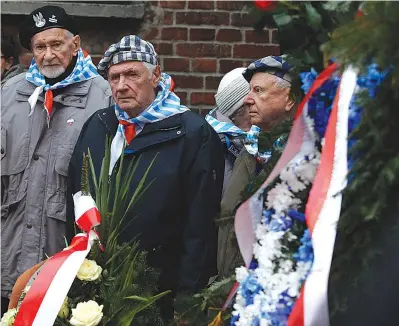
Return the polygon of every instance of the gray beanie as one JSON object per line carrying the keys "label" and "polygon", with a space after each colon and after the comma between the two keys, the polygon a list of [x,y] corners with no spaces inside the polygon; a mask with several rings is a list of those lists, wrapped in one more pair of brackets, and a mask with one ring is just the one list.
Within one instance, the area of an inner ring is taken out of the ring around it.
{"label": "gray beanie", "polygon": [[249,84],[243,75],[245,68],[236,68],[226,74],[222,79],[219,85],[217,93],[215,96],[216,105],[216,109],[221,113],[229,118],[242,106],[245,96],[249,93],[250,89]]}

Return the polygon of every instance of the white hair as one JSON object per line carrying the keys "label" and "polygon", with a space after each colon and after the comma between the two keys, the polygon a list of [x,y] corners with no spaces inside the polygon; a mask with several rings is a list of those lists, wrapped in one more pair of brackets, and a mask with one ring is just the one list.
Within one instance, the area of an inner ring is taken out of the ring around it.
{"label": "white hair", "polygon": [[147,62],[143,62],[144,65],[147,69],[149,73],[149,79],[151,79],[153,73],[156,67],[156,66],[152,64]]}
{"label": "white hair", "polygon": [[291,84],[287,81],[279,77],[275,76],[275,83],[274,83],[277,88],[291,88]]}
{"label": "white hair", "polygon": [[68,39],[75,37],[74,36],[71,32],[65,29],[64,32],[65,37]]}

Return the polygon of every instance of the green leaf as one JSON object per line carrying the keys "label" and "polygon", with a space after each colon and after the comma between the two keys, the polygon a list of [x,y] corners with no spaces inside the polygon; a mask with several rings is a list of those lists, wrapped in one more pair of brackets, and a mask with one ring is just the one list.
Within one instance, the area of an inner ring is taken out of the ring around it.
{"label": "green leaf", "polygon": [[291,16],[286,13],[279,13],[281,14],[277,14],[273,15],[274,20],[275,22],[279,27],[284,26],[290,23],[292,20],[293,19],[292,16]]}
{"label": "green leaf", "polygon": [[320,28],[321,22],[321,17],[319,13],[317,11],[312,5],[311,3],[305,3],[305,7],[309,23],[315,30]]}
{"label": "green leaf", "polygon": [[148,307],[153,304],[162,297],[171,292],[172,291],[166,291],[157,295],[147,298],[136,296],[132,296],[126,297],[123,299],[127,299],[139,301],[141,302],[129,308],[129,311],[128,311],[121,317],[119,321],[119,325],[124,326],[130,326],[136,314],[140,312]]}

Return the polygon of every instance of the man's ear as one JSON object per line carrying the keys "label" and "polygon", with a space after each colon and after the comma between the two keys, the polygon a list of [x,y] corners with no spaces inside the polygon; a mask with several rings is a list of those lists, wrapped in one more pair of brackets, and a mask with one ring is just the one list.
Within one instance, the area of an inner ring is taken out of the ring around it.
{"label": "man's ear", "polygon": [[7,58],[5,62],[5,66],[6,70],[8,70],[13,66],[14,58],[12,57],[8,57],[10,58]]}
{"label": "man's ear", "polygon": [[291,89],[289,89],[287,96],[287,100],[285,108],[285,111],[288,112],[292,111],[295,106],[296,102],[295,94],[291,93]]}
{"label": "man's ear", "polygon": [[156,88],[158,85],[159,81],[161,77],[161,72],[160,67],[161,66],[157,65],[154,70],[151,77],[151,82],[153,87]]}
{"label": "man's ear", "polygon": [[295,106],[295,102],[294,100],[289,98],[285,107],[285,111],[287,112],[291,111],[294,107]]}
{"label": "man's ear", "polygon": [[72,42],[73,46],[73,56],[76,56],[81,46],[81,40],[79,35],[75,35],[73,38]]}

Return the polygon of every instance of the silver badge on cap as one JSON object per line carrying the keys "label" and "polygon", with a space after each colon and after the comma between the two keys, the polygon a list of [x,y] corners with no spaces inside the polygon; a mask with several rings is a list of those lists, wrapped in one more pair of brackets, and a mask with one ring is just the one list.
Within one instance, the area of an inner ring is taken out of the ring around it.
{"label": "silver badge on cap", "polygon": [[48,19],[49,21],[53,23],[57,23],[57,20],[55,15],[52,15],[52,17]]}
{"label": "silver badge on cap", "polygon": [[40,12],[36,15],[33,15],[33,18],[35,22],[36,27],[40,28],[41,27],[45,25],[46,21],[43,17],[43,16]]}

